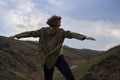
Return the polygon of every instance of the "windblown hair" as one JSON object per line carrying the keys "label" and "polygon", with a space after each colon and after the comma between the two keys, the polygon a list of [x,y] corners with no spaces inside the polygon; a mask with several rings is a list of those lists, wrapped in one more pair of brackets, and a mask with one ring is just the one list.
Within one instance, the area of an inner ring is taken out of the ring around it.
{"label": "windblown hair", "polygon": [[56,27],[57,25],[57,21],[60,21],[61,19],[61,17],[59,16],[54,15],[52,16],[48,19],[46,23],[51,27]]}

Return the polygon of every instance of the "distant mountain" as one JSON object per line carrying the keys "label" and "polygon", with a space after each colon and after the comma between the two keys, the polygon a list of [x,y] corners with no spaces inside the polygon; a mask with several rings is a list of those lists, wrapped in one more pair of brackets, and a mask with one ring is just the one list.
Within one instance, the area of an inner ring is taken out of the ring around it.
{"label": "distant mountain", "polygon": [[77,49],[69,47],[64,45],[63,48],[63,53],[67,59],[69,64],[72,65],[77,65],[82,62],[90,59],[96,57],[100,55],[103,55],[101,54],[105,51],[99,51],[87,49]]}
{"label": "distant mountain", "polygon": [[[0,80],[40,80],[41,76],[39,73],[40,71],[40,66],[39,61],[37,57],[38,53],[38,42],[29,41],[25,41],[19,40],[8,41],[6,37],[0,36]],[[65,55],[66,59],[71,66],[72,66],[76,65],[75,66],[92,58],[99,56],[103,51],[97,51],[85,49],[77,49],[71,48],[67,46],[63,46],[63,54]]]}

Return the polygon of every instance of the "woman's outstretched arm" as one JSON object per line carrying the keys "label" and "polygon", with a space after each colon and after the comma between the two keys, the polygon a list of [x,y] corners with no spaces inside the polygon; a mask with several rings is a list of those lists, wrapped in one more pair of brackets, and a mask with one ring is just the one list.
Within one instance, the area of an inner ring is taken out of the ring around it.
{"label": "woman's outstretched arm", "polygon": [[12,40],[16,38],[18,39],[22,38],[31,37],[40,37],[40,34],[41,30],[37,30],[35,31],[31,31],[23,32],[19,34],[18,34],[8,37],[8,40]]}
{"label": "woman's outstretched arm", "polygon": [[86,36],[82,34],[74,32],[68,31],[63,31],[63,36],[66,38],[73,38],[81,40],[90,40],[95,41],[95,38],[88,36]]}

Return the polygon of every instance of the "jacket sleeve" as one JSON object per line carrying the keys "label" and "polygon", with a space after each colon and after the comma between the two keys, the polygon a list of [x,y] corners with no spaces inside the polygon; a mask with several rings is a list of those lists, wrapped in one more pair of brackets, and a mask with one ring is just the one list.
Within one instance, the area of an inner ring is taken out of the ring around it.
{"label": "jacket sleeve", "polygon": [[79,33],[68,31],[64,31],[63,29],[63,37],[71,39],[72,38],[79,39],[80,40],[84,40],[86,36]]}
{"label": "jacket sleeve", "polygon": [[41,28],[40,30],[33,31],[29,31],[18,34],[15,35],[16,38],[21,39],[19,38],[31,37],[40,37],[41,32]]}

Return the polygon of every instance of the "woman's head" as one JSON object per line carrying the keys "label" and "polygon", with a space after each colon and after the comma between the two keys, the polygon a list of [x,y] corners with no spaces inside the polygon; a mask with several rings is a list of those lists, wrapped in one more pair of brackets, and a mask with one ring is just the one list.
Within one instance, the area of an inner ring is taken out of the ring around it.
{"label": "woman's head", "polygon": [[61,17],[59,16],[54,15],[48,19],[46,23],[51,27],[60,27],[61,21]]}

